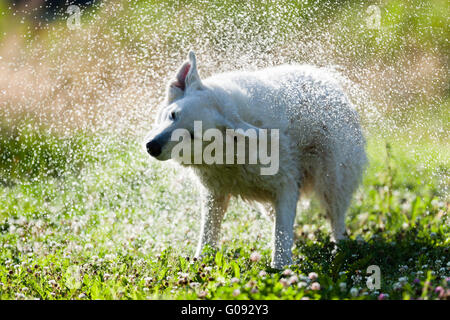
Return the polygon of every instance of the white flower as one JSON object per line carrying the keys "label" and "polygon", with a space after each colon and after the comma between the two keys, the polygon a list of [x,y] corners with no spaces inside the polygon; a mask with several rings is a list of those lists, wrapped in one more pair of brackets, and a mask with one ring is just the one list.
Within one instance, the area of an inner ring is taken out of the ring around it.
{"label": "white flower", "polygon": [[318,274],[314,272],[310,272],[312,273],[309,273],[308,278],[313,281],[317,279],[318,278]]}
{"label": "white flower", "polygon": [[288,279],[288,282],[291,284],[297,283],[299,279],[298,278],[296,275],[294,275],[292,276]]}
{"label": "white flower", "polygon": [[408,282],[408,278],[406,277],[401,277],[397,280],[399,280],[399,283],[404,284],[406,284]]}
{"label": "white flower", "polygon": [[397,283],[394,283],[393,288],[395,290],[399,290],[403,287],[402,286],[399,282],[395,282]]}
{"label": "white flower", "polygon": [[283,278],[282,278],[278,281],[284,286],[282,287],[286,287],[290,285],[290,284],[287,279]]}
{"label": "white flower", "polygon": [[311,285],[311,289],[315,291],[321,290],[319,289],[321,288],[319,283],[317,282],[313,282]]}
{"label": "white flower", "polygon": [[25,299],[25,295],[21,293],[17,293],[16,295],[17,299]]}
{"label": "white flower", "polygon": [[235,284],[233,283],[238,283],[240,280],[238,278],[234,277],[232,279],[231,277],[230,283]]}
{"label": "white flower", "polygon": [[255,251],[251,253],[250,257],[250,261],[255,263],[256,262],[260,261],[261,257],[261,254]]}
{"label": "white flower", "polygon": [[357,288],[353,287],[350,289],[350,294],[354,297],[358,296],[359,290]]}
{"label": "white flower", "polygon": [[283,271],[282,275],[287,276],[291,276],[295,273],[291,270],[289,269],[287,269]]}
{"label": "white flower", "polygon": [[235,289],[232,294],[235,298],[237,296],[241,293],[239,289]]}
{"label": "white flower", "polygon": [[267,272],[263,270],[262,269],[259,273],[260,278],[261,277],[265,277],[267,274]]}
{"label": "white flower", "polygon": [[153,280],[152,277],[145,277],[144,280],[146,286],[149,286]]}
{"label": "white flower", "polygon": [[402,272],[406,272],[408,270],[408,266],[407,265],[403,265],[399,267],[399,271]]}

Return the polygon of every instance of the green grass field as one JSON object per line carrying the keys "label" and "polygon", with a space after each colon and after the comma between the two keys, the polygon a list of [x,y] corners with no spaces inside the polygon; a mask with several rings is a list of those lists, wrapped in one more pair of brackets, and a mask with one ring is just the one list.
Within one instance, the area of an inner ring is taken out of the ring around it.
{"label": "green grass field", "polygon": [[[377,30],[367,27],[368,1],[184,1],[101,1],[97,8],[83,11],[80,30],[68,30],[65,15],[39,28],[27,15],[16,14],[4,2],[0,3],[0,299],[384,299],[450,299],[450,243],[449,198],[450,172],[448,58],[448,1],[386,1],[379,3],[381,15]],[[141,143],[156,106],[161,101],[166,82],[192,47],[196,49],[201,76],[223,71],[297,62],[332,67],[360,88],[351,87],[350,97],[355,98],[367,132],[369,162],[361,188],[357,191],[347,217],[348,240],[335,249],[329,238],[330,227],[316,202],[299,205],[295,230],[294,264],[284,270],[270,269],[271,221],[236,198],[225,216],[219,249],[207,248],[199,261],[192,258],[199,231],[200,208],[197,189],[184,169],[150,160]],[[380,267],[381,289],[368,288],[366,281],[368,266]],[[370,118],[373,105],[382,116]]]}
{"label": "green grass field", "polygon": [[[406,152],[404,143],[380,139],[369,140],[370,163],[363,185],[357,193],[347,219],[350,239],[340,245],[335,255],[329,239],[329,226],[314,201],[309,208],[299,209],[294,256],[295,265],[283,271],[269,268],[271,230],[270,221],[239,201],[234,201],[226,216],[220,250],[208,249],[200,261],[192,258],[198,232],[199,206],[195,189],[181,171],[149,160],[141,146],[132,140],[110,140],[103,136],[63,139],[32,131],[15,137],[22,147],[19,153],[11,141],[3,145],[1,163],[4,172],[0,196],[0,295],[1,299],[144,299],[148,298],[181,299],[343,299],[388,299],[418,298],[431,299],[448,297],[450,268],[448,203],[442,198],[446,181],[440,180],[448,174],[448,158],[437,145],[422,146],[424,154],[411,155]],[[381,290],[369,290],[366,285],[366,271],[369,265],[379,265],[381,272]],[[71,171],[61,158],[72,160]]]}

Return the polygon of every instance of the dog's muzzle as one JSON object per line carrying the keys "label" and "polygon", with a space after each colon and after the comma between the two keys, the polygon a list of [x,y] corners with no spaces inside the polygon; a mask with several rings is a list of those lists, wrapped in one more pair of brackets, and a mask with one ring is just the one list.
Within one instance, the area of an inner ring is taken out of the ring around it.
{"label": "dog's muzzle", "polygon": [[146,145],[147,152],[153,157],[157,157],[161,154],[162,150],[161,146],[157,141],[153,140],[150,140]]}

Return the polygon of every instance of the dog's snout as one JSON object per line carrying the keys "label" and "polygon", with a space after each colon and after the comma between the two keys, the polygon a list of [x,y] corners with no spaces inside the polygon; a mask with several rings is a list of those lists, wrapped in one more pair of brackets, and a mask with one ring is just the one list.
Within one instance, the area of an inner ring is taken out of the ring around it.
{"label": "dog's snout", "polygon": [[150,140],[146,145],[147,152],[151,155],[151,156],[156,157],[160,155],[162,150],[161,147],[161,146],[157,141],[153,140]]}

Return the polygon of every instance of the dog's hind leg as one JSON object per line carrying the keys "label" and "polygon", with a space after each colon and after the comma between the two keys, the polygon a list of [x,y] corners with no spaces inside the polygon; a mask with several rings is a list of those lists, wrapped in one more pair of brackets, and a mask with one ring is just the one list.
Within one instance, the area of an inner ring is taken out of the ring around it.
{"label": "dog's hind leg", "polygon": [[335,172],[327,172],[325,181],[322,182],[322,186],[319,189],[318,195],[321,203],[330,221],[332,234],[331,237],[332,241],[335,242],[347,238],[345,220],[346,213],[351,201],[353,190],[349,190],[348,186],[339,183]]}
{"label": "dog's hind leg", "polygon": [[286,187],[278,193],[275,203],[275,219],[273,239],[272,266],[274,268],[280,269],[287,265],[293,264],[292,263],[293,228],[296,214],[296,209],[299,196],[298,188]]}
{"label": "dog's hind leg", "polygon": [[340,196],[333,193],[335,192],[330,192],[323,195],[324,200],[322,202],[325,208],[328,217],[330,221],[332,234],[331,239],[334,242],[338,242],[338,241],[346,238],[346,229],[345,220],[346,212],[350,202],[350,197],[344,199],[345,195],[340,195],[343,198],[339,199],[337,198]]}
{"label": "dog's hind leg", "polygon": [[215,247],[217,243],[219,237],[222,221],[230,199],[230,195],[217,195],[207,192],[203,194],[202,214],[201,221],[201,227],[200,236],[196,251],[195,256],[199,257],[205,245],[209,245]]}

